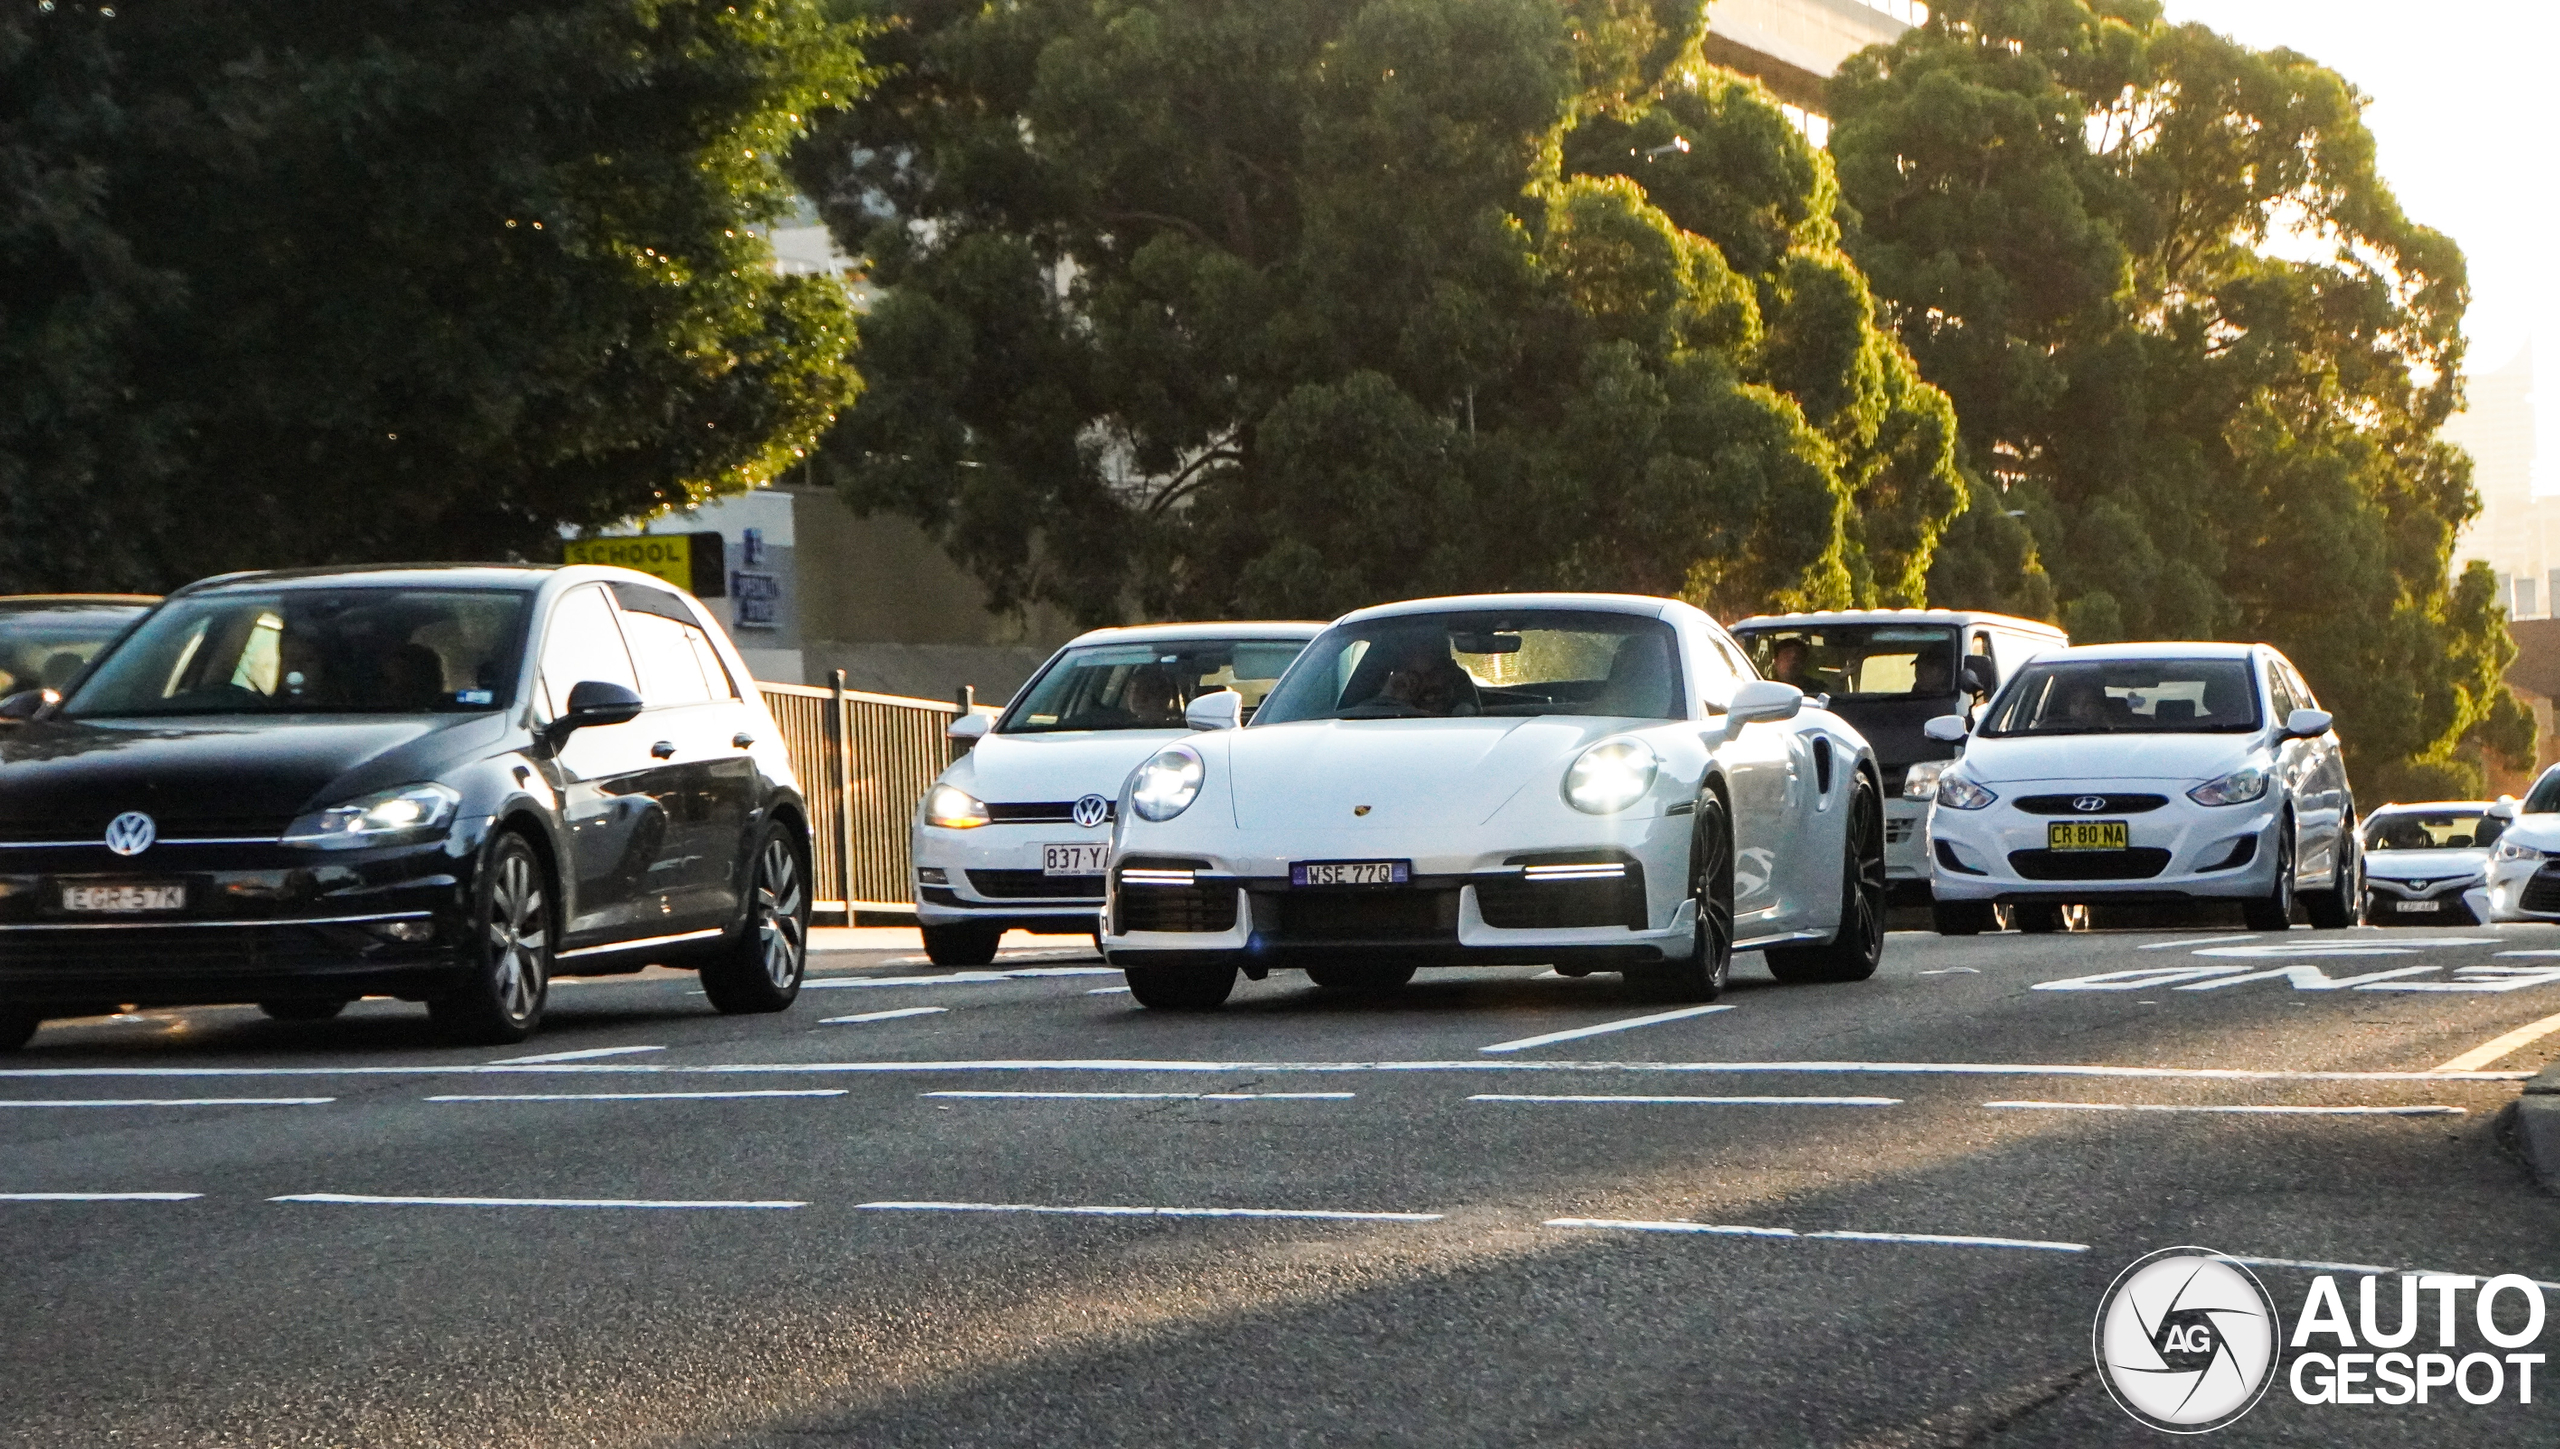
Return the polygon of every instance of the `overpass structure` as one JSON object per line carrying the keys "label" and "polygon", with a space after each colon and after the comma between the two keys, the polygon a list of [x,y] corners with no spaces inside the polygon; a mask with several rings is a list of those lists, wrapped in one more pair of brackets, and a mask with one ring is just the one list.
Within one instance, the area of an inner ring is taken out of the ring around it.
{"label": "overpass structure", "polygon": [[1782,100],[1816,114],[1825,114],[1824,83],[1848,56],[1871,45],[1888,44],[1928,16],[1926,6],[1911,0],[1711,0],[1704,51],[1709,62],[1756,77]]}

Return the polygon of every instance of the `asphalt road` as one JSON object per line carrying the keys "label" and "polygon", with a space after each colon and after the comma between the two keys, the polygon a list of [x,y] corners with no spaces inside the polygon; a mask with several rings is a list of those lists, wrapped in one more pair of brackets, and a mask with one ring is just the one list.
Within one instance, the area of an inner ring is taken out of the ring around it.
{"label": "asphalt road", "polygon": [[[1780,988],[1747,956],[1721,1008],[1647,1022],[1610,976],[1568,980],[1532,969],[1431,973],[1387,1001],[1329,999],[1293,974],[1246,986],[1215,1016],[1145,1013],[1072,941],[955,975],[878,952],[836,952],[790,1015],[718,1018],[680,974],[561,985],[546,1032],[514,1052],[438,1048],[418,1009],[372,1001],[327,1024],[280,1024],[234,1007],[51,1025],[0,1069],[0,1443],[191,1445],[2076,1445],[2173,1442],[2124,1416],[2091,1369],[2091,1320],[2111,1279],[2149,1250],[2192,1243],[2251,1260],[2290,1329],[2319,1262],[2560,1281],[2560,1209],[2499,1141],[2498,1118],[2560,1033],[2464,1074],[2431,1070],[2560,1009],[2560,930],[2538,927],[2254,936],[2209,930],[1950,940],[1898,932],[1870,983]],[[2534,1402],[2304,1406],[2282,1383],[2213,1443],[2551,1445],[2560,1416],[2537,1376]]]}

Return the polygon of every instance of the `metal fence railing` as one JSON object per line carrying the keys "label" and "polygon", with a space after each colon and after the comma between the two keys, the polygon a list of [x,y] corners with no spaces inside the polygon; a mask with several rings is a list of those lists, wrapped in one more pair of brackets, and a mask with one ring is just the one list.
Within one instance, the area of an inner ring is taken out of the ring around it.
{"label": "metal fence railing", "polygon": [[850,924],[857,912],[913,913],[908,825],[917,801],[954,756],[945,732],[961,704],[849,691],[838,671],[833,689],[764,683],[758,686],[780,729],[809,808],[817,891],[814,907],[819,924]]}

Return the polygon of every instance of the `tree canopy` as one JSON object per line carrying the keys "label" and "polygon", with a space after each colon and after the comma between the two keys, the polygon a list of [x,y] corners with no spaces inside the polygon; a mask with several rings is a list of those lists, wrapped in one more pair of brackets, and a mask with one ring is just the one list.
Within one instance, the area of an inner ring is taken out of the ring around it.
{"label": "tree canopy", "polygon": [[1093,622],[1147,615],[1316,614],[1430,590],[1573,587],[1677,593],[1722,610],[1921,601],[1934,541],[1964,504],[1951,408],[1877,319],[1865,280],[1841,249],[1831,167],[1759,88],[1698,61],[1703,7],[1678,0],[878,0],[880,87],[798,154],[807,187],[886,290],[865,323],[865,392],[827,444],[855,504],[916,516],[1008,606],[1045,600]]}
{"label": "tree canopy", "polygon": [[751,485],[793,462],[853,394],[851,307],[830,279],[778,277],[755,227],[793,202],[781,155],[812,122],[866,85],[858,23],[829,17],[821,0],[546,0],[510,4],[219,0],[115,6],[14,4],[0,25],[0,364],[14,392],[0,419],[0,589],[162,588],[221,569],[339,561],[544,556],[562,524],[593,525]]}
{"label": "tree canopy", "polygon": [[2155,0],[1946,0],[1897,44],[1854,57],[1832,84],[1832,148],[1856,223],[1846,241],[1926,376],[1954,397],[1966,465],[1986,482],[1985,502],[1953,530],[1930,566],[1933,601],[2040,612],[2054,601],[2075,640],[2248,637],[2283,647],[2336,711],[2361,783],[2419,799],[2477,790],[2477,771],[2455,754],[2466,739],[2529,758],[2533,724],[2499,679],[2512,653],[2484,568],[2448,581],[2454,533],[2477,511],[2466,457],[2438,433],[2458,405],[2466,276],[2455,244],[2405,216],[2377,172],[2359,95],[2337,75],[2291,50],[2255,51],[2199,26],[2167,24]]}

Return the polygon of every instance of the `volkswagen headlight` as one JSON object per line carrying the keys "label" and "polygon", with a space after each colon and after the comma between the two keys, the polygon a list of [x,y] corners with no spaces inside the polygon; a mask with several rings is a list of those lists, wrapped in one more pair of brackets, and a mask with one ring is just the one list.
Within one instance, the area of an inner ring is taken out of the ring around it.
{"label": "volkswagen headlight", "polygon": [[2263,766],[2252,764],[2193,788],[2187,793],[2196,803],[2207,806],[2222,806],[2252,802],[2265,797],[2271,781],[2270,774]]}
{"label": "volkswagen headlight", "polygon": [[1940,777],[1953,765],[1953,761],[1926,761],[1913,764],[1906,771],[1902,791],[1903,798],[1923,800],[1932,798],[1936,793]]}
{"label": "volkswagen headlight", "polygon": [[1961,811],[1979,810],[1995,802],[1998,797],[1995,792],[1973,782],[1958,772],[1942,768],[1934,783],[1934,797],[1938,805]]}
{"label": "volkswagen headlight", "polygon": [[986,806],[968,793],[948,784],[936,784],[926,795],[924,812],[927,825],[953,829],[971,829],[990,824],[990,817]]}
{"label": "volkswagen headlight", "polygon": [[1585,750],[1569,768],[1562,789],[1569,804],[1589,814],[1607,814],[1619,812],[1638,802],[1650,790],[1659,772],[1659,761],[1654,749],[1637,739],[1606,740]]}
{"label": "volkswagen headlight", "polygon": [[1177,744],[1168,747],[1140,766],[1132,781],[1132,806],[1142,819],[1153,822],[1167,821],[1181,814],[1196,799],[1205,777],[1205,767],[1199,754],[1189,746]]}
{"label": "volkswagen headlight", "polygon": [[2494,859],[2501,861],[2524,861],[2544,859],[2548,853],[2535,847],[2511,840],[2501,840],[2494,850]]}
{"label": "volkswagen headlight", "polygon": [[283,837],[284,843],[327,848],[345,848],[380,845],[402,838],[428,838],[449,828],[462,800],[458,792],[441,784],[423,783],[375,793],[344,804],[312,812],[296,820]]}

